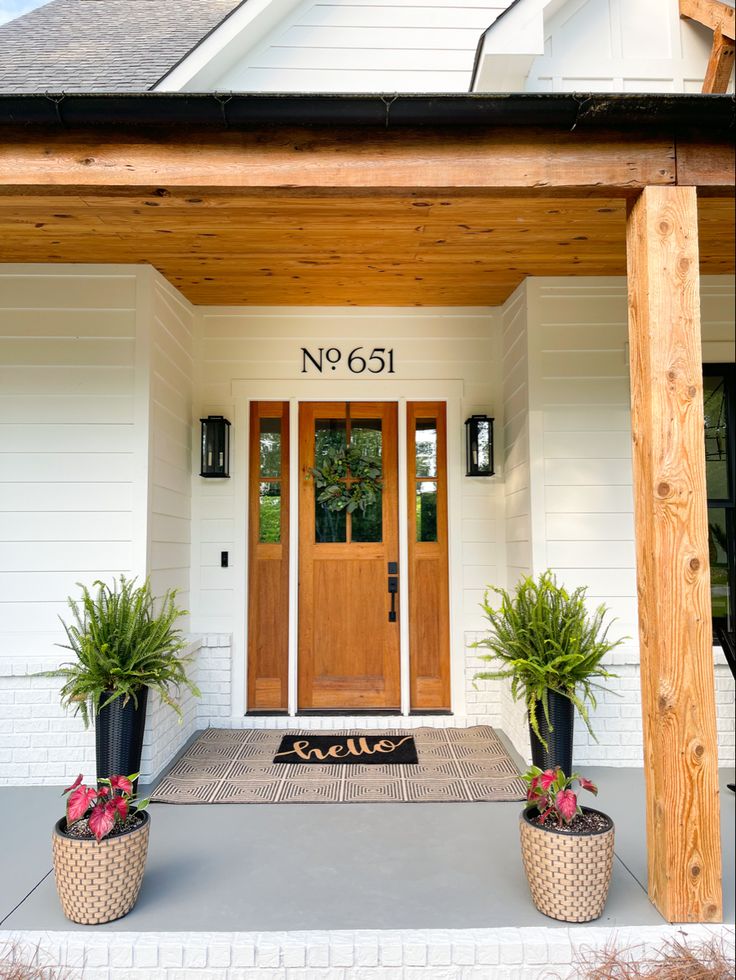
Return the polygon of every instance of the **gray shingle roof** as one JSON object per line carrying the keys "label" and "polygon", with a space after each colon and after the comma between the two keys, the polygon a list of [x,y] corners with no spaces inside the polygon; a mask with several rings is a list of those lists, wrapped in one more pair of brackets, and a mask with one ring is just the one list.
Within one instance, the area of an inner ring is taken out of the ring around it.
{"label": "gray shingle roof", "polygon": [[79,92],[142,92],[148,90],[239,4],[239,0],[54,0],[46,5],[0,27],[0,93]]}

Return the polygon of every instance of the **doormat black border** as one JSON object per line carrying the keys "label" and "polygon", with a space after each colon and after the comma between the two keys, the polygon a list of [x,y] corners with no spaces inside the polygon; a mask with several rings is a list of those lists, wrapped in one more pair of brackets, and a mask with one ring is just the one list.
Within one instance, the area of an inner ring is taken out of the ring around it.
{"label": "doormat black border", "polygon": [[[340,734],[288,734],[283,736],[276,754],[273,759],[273,764],[287,764],[331,766],[350,765],[418,765],[417,748],[412,734],[397,735],[379,734],[344,735]],[[329,750],[337,748],[343,751],[342,755],[332,755]]]}

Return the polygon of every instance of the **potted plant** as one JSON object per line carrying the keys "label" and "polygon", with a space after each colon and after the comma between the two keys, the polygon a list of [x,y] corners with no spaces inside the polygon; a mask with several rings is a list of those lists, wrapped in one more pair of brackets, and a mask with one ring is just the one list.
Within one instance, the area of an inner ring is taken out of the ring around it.
{"label": "potted plant", "polygon": [[82,601],[68,600],[74,620],[68,625],[62,621],[69,643],[60,645],[74,653],[77,660],[45,674],[66,680],[60,691],[62,705],[81,713],[86,728],[95,717],[97,780],[119,772],[140,772],[148,690],[153,689],[182,718],[181,710],[175,699],[183,686],[199,697],[199,689],[187,678],[185,669],[191,658],[177,655],[187,641],[174,623],[184,613],[175,603],[176,590],[167,591],[157,608],[148,580],[137,588],[134,580],[121,575],[119,585],[114,579],[112,588],[98,580],[93,583],[94,593],[82,585]]}
{"label": "potted plant", "polygon": [[55,879],[64,914],[75,923],[96,924],[115,920],[128,913],[137,900],[146,861],[150,826],[149,815],[144,811],[149,801],[136,801],[133,792],[133,784],[138,774],[127,776],[116,775],[100,781],[97,789],[83,785],[81,773],[72,785],[63,791],[62,795],[67,795],[66,814],[55,825],[52,844]]}
{"label": "potted plant", "polygon": [[510,678],[512,698],[524,698],[528,714],[533,763],[543,770],[560,766],[567,773],[572,769],[574,709],[578,711],[593,737],[586,702],[596,707],[594,688],[601,687],[599,680],[615,677],[601,665],[603,657],[622,642],[607,640],[610,624],[602,626],[608,609],[602,604],[591,614],[585,604],[585,588],[581,587],[570,593],[559,584],[551,570],[546,570],[536,581],[531,576],[520,580],[513,595],[500,588],[491,589],[502,599],[498,610],[489,605],[487,591],[482,606],[491,628],[491,634],[473,645],[490,651],[481,660],[501,663],[501,670],[478,672],[474,679]]}
{"label": "potted plant", "polygon": [[598,918],[602,913],[609,889],[613,863],[614,845],[614,824],[609,816],[595,809],[579,806],[576,793],[571,788],[576,781],[584,789],[597,795],[597,786],[577,773],[568,776],[559,768],[544,771],[533,765],[523,777],[528,784],[527,801],[520,818],[520,832],[523,863],[535,906],[548,917],[570,922],[586,922]]}

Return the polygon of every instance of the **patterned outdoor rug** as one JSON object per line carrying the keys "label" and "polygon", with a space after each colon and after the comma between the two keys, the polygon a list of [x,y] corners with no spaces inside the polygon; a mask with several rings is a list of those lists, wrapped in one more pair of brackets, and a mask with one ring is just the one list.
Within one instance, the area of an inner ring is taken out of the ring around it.
{"label": "patterned outdoor rug", "polygon": [[[479,726],[468,728],[422,728],[381,732],[385,737],[413,735],[418,757],[418,764],[363,765],[273,764],[285,732],[273,730],[205,730],[158,785],[152,796],[152,802],[181,804],[220,803],[454,802],[517,801],[525,798],[525,788],[516,767],[491,726]],[[330,733],[301,731],[287,734],[313,735],[361,736],[367,733],[354,730]]]}

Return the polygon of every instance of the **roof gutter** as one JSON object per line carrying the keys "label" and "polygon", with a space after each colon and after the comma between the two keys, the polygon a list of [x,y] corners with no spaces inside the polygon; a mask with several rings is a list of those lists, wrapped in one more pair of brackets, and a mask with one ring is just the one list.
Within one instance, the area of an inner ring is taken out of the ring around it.
{"label": "roof gutter", "polygon": [[432,129],[531,127],[552,130],[681,131],[697,130],[700,134],[734,129],[734,97],[729,95],[613,94],[456,94],[418,95],[374,94],[368,95],[181,93],[151,92],[147,93],[33,94],[0,94],[0,127],[52,130],[151,130],[170,133],[209,130],[245,131],[273,127],[321,128]]}

